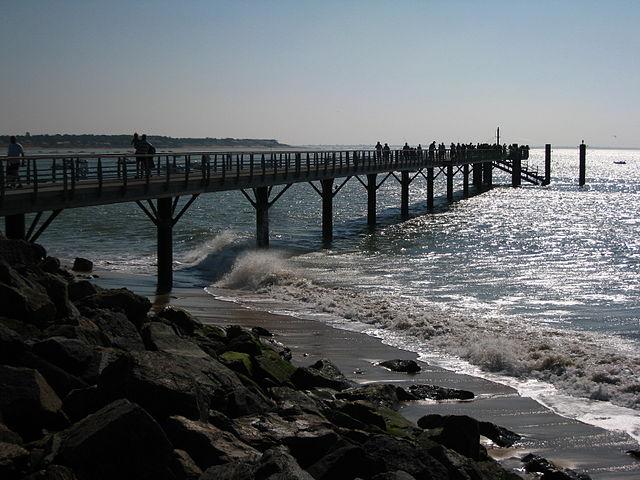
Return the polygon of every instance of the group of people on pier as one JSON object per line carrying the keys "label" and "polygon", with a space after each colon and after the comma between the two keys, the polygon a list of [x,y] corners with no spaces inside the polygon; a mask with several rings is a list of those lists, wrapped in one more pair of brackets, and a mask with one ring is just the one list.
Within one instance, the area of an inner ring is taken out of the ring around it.
{"label": "group of people on pier", "polygon": [[[500,151],[502,156],[509,159],[513,159],[516,155],[520,155],[521,159],[529,159],[529,146],[515,144],[507,146],[507,144],[500,145],[496,143],[492,144],[486,143],[457,143],[451,142],[449,149],[449,155],[448,159],[452,161],[468,159],[472,157],[474,153],[480,150],[486,151],[487,150]],[[426,158],[430,160],[438,160],[443,161],[447,159],[447,148],[444,142],[437,144],[433,140],[425,150],[420,143],[416,147],[412,147],[405,143],[401,151],[404,158]],[[383,147],[379,141],[375,145],[376,157],[383,160],[389,160],[391,155],[391,150],[386,142]]]}
{"label": "group of people on pier", "polygon": [[155,167],[154,158],[156,151],[155,147],[148,141],[146,134],[139,136],[137,132],[135,132],[131,141],[131,144],[134,148],[134,152],[136,156],[136,177],[140,177],[144,175],[151,175],[151,173]]}

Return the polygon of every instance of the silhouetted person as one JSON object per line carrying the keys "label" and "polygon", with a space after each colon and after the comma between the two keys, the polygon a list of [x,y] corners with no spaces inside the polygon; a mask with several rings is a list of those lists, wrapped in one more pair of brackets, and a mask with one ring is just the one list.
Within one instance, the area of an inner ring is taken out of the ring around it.
{"label": "silhouetted person", "polygon": [[421,160],[422,158],[423,148],[422,150],[421,144],[418,144],[417,148],[416,149],[418,159]]}
{"label": "silhouetted person", "polygon": [[385,144],[382,150],[383,150],[383,157],[385,161],[388,161],[390,157],[390,148],[386,142]]}
{"label": "silhouetted person", "polygon": [[379,161],[382,157],[382,152],[383,148],[380,142],[378,141],[375,147],[376,153],[376,157]]}
{"label": "silhouetted person", "polygon": [[138,146],[136,149],[137,159],[140,163],[146,175],[148,176],[151,174],[151,170],[155,167],[153,159],[153,156],[156,152],[155,148],[147,139],[146,134],[143,134],[140,139]]}
{"label": "silhouetted person", "polygon": [[[457,157],[457,150],[456,145],[452,142],[451,141],[450,148],[450,158],[452,161],[456,159]],[[459,148],[459,145],[458,146]]]}
{"label": "silhouetted person", "polygon": [[24,150],[21,144],[17,142],[16,136],[11,136],[9,145],[7,151],[7,157],[13,157],[7,161],[6,171],[7,175],[6,183],[8,187],[15,187],[17,182],[18,189],[22,187],[19,176],[19,169],[22,163],[23,165],[25,160],[22,160],[18,157],[24,157]]}
{"label": "silhouetted person", "polygon": [[429,145],[428,150],[429,160],[434,160],[435,158],[436,142],[434,141]]}

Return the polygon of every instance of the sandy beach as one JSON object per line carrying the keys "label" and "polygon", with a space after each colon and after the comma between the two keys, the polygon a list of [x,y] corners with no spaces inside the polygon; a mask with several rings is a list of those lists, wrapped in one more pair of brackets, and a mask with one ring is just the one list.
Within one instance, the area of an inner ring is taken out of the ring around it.
{"label": "sandy beach", "polygon": [[416,354],[384,344],[378,339],[360,333],[338,329],[320,322],[246,309],[233,303],[218,300],[207,294],[201,286],[184,284],[174,289],[170,295],[156,296],[154,279],[149,277],[100,271],[96,283],[109,288],[126,287],[139,294],[148,296],[156,309],[168,303],[187,309],[205,323],[221,325],[237,324],[248,327],[261,326],[272,332],[278,340],[292,349],[292,361],[299,365],[308,365],[321,358],[330,358],[348,378],[359,383],[381,382],[394,383],[404,386],[423,383],[473,391],[477,397],[471,401],[429,401],[407,402],[400,410],[403,415],[413,421],[428,413],[449,414],[465,414],[481,420],[490,421],[523,435],[523,440],[513,448],[490,448],[490,454],[510,467],[519,468],[523,465],[518,459],[530,451],[545,457],[560,465],[587,473],[594,479],[631,479],[640,477],[640,463],[625,453],[630,449],[637,449],[638,445],[626,434],[609,431],[558,415],[530,398],[521,397],[513,388],[480,378],[459,374],[421,362],[422,371],[413,375],[392,372],[375,364],[381,361],[397,358],[418,360]]}

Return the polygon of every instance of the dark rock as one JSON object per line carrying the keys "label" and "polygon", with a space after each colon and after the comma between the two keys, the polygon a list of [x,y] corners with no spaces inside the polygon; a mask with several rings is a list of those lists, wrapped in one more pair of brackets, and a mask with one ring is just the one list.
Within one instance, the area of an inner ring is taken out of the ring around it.
{"label": "dark rock", "polygon": [[46,468],[32,474],[25,478],[24,480],[78,480],[74,473],[70,468],[60,465],[48,465]]}
{"label": "dark rock", "polygon": [[[37,339],[41,337],[43,333],[39,328],[35,326],[20,320],[9,318],[4,317],[0,316],[0,325],[9,329],[18,334],[21,338],[25,339]],[[0,357],[2,354],[0,352]]]}
{"label": "dark rock", "polygon": [[380,362],[379,365],[384,367],[390,370],[395,372],[416,373],[422,370],[415,360],[409,360],[396,359]]}
{"label": "dark rock", "polygon": [[61,270],[61,265],[59,259],[54,257],[48,256],[39,263],[39,267],[44,271],[50,273],[59,273]]}
{"label": "dark rock", "polygon": [[253,376],[253,363],[250,355],[245,353],[230,351],[226,351],[219,356],[218,358],[222,363],[238,373],[249,376]]}
{"label": "dark rock", "polygon": [[157,317],[166,320],[177,328],[181,334],[190,336],[194,334],[196,330],[202,327],[202,323],[185,310],[171,305],[167,305],[157,313]]}
{"label": "dark rock", "polygon": [[441,428],[444,424],[445,416],[437,414],[428,414],[418,419],[417,424],[420,428],[427,429]]}
{"label": "dark rock", "polygon": [[218,466],[211,467],[205,471],[200,480],[313,480],[313,477],[303,470],[285,448],[281,447],[275,447],[275,448],[265,451],[260,460],[252,462],[236,462]]}
{"label": "dark rock", "polygon": [[177,478],[177,480],[195,480],[199,479],[203,472],[196,464],[186,451],[178,449],[174,449],[172,457],[170,467],[172,471]]}
{"label": "dark rock", "polygon": [[102,290],[90,296],[81,299],[77,302],[78,307],[93,309],[106,308],[104,309],[118,310],[124,313],[131,322],[139,329],[146,319],[146,315],[151,307],[151,302],[145,297],[137,295],[125,288],[118,289]]}
{"label": "dark rock", "polygon": [[[364,425],[365,427],[372,426],[384,431],[386,428],[386,423],[384,419],[376,410],[373,406],[361,401],[357,401],[353,402],[348,402],[341,406],[338,411],[358,421],[360,425]],[[357,424],[350,428],[358,428]]]}
{"label": "dark rock", "polygon": [[94,356],[93,348],[78,339],[72,339],[61,337],[52,337],[34,344],[32,348],[34,352],[42,358],[76,376],[82,376],[86,371]]}
{"label": "dark rock", "polygon": [[75,324],[79,315],[77,308],[69,301],[67,282],[58,275],[50,273],[43,273],[36,279],[45,289],[50,299],[54,303],[56,310],[56,319],[65,319],[68,317],[67,323]]}
{"label": "dark rock", "polygon": [[256,335],[258,336],[265,337],[272,337],[273,335],[271,332],[264,328],[259,326],[256,326],[251,328],[251,332]]}
{"label": "dark rock", "polygon": [[264,450],[277,445],[284,445],[288,447],[292,454],[303,467],[316,461],[333,447],[338,438],[331,425],[324,417],[312,414],[291,415],[285,418],[273,413],[268,413],[263,415],[242,417],[235,419],[234,429],[241,440],[259,450]]}
{"label": "dark rock", "polygon": [[366,453],[372,457],[380,460],[384,466],[378,470],[380,472],[401,470],[419,479],[423,478],[428,479],[445,479],[450,478],[447,471],[446,467],[439,462],[423,449],[408,441],[389,436],[379,435],[373,435],[362,447]]}
{"label": "dark rock", "polygon": [[98,292],[98,288],[91,282],[87,280],[77,280],[79,281],[74,281],[68,284],[68,293],[70,300],[74,302],[76,301],[95,294]]}
{"label": "dark rock", "polygon": [[277,384],[284,384],[289,383],[293,374],[295,373],[296,369],[291,363],[285,360],[275,351],[266,347],[262,349],[261,354],[254,357],[255,370],[257,377],[264,378],[271,380]]}
{"label": "dark rock", "polygon": [[627,450],[626,453],[636,459],[640,460],[640,450]]}
{"label": "dark rock", "polygon": [[90,345],[101,346],[108,346],[110,345],[107,339],[94,322],[81,316],[77,321],[77,325],[54,325],[47,328],[43,333],[43,337],[47,338],[52,337],[61,336],[67,338],[73,338],[78,339]]}
{"label": "dark rock", "polygon": [[140,404],[157,418],[163,419],[175,415],[180,415],[193,419],[206,420],[210,409],[224,411],[232,416],[236,416],[265,411],[273,408],[273,404],[264,396],[245,387],[234,373],[219,362],[211,358],[188,357],[160,352],[146,352],[132,352],[125,357],[116,361],[104,370],[98,382],[100,389],[111,398],[125,397]]}
{"label": "dark rock", "polygon": [[533,472],[542,474],[542,479],[547,480],[590,480],[589,476],[585,474],[582,474],[570,469],[563,469],[558,467],[551,462],[544,458],[534,454],[529,454],[524,456],[521,461],[525,464],[525,470],[528,472]]}
{"label": "dark rock", "polygon": [[399,406],[398,390],[404,391],[402,388],[387,384],[369,384],[366,385],[350,388],[336,394],[336,398],[349,400],[353,401],[358,400],[365,400],[375,405],[382,405],[390,408],[395,409]]}
{"label": "dark rock", "polygon": [[509,447],[511,446],[522,438],[520,435],[505,428],[494,424],[490,422],[479,422],[479,430],[480,434],[490,439],[497,445],[501,447]]}
{"label": "dark rock", "polygon": [[348,445],[336,449],[323,457],[308,468],[307,471],[317,480],[350,480],[359,477],[369,478],[376,472],[380,470],[383,466],[381,461],[368,455],[360,446]]}
{"label": "dark rock", "polygon": [[66,419],[61,411],[62,402],[40,373],[32,369],[26,368],[17,368],[4,365],[0,365],[0,415],[6,425],[12,430],[18,433],[25,439],[37,438],[41,433],[43,428],[57,429],[66,427]]}
{"label": "dark rock", "polygon": [[224,463],[258,459],[260,455],[258,451],[243,442],[230,433],[207,423],[192,420],[179,416],[175,416],[168,419],[164,424],[164,429],[171,442],[175,447],[186,451],[201,469],[205,469],[213,465]]}
{"label": "dark rock", "polygon": [[22,478],[28,466],[30,456],[28,451],[19,445],[12,443],[0,443],[0,478],[10,480]]}
{"label": "dark rock", "polygon": [[371,480],[414,480],[416,478],[406,472],[401,470],[396,470],[398,471],[380,473],[372,477],[371,476]]}
{"label": "dark rock", "polygon": [[208,358],[208,355],[196,344],[184,338],[178,336],[172,326],[159,322],[151,322],[145,324],[141,329],[141,335],[147,349],[153,351],[159,351],[182,356],[202,358]]}
{"label": "dark rock", "polygon": [[[234,351],[248,354],[252,356],[260,355],[262,350],[260,341],[255,337],[246,331],[242,331],[236,334],[234,330],[232,330],[233,336],[228,339],[226,343],[226,351]],[[229,331],[227,331],[227,336],[229,336]]]}
{"label": "dark rock", "polygon": [[321,359],[309,367],[305,368],[298,368],[292,375],[291,380],[297,388],[303,389],[307,389],[320,387],[324,387],[340,391],[355,386],[356,384],[347,380],[333,363],[325,359]]}
{"label": "dark rock", "polygon": [[53,443],[57,446],[52,453],[54,462],[72,467],[80,479],[110,479],[114,478],[141,479],[164,478],[173,449],[165,434],[153,418],[139,406],[124,399],[119,399],[56,435],[57,441]]}
{"label": "dark rock", "polygon": [[25,351],[27,347],[18,333],[2,324],[0,324],[0,361],[4,363],[10,361],[18,355]]}
{"label": "dark rock", "polygon": [[24,321],[39,326],[43,326],[54,318],[56,314],[56,308],[53,302],[49,297],[45,288],[38,283],[25,278],[0,258],[0,297],[2,301],[0,305],[0,315]]}
{"label": "dark rock", "polygon": [[320,414],[321,405],[310,396],[301,391],[298,391],[288,387],[273,387],[269,389],[270,396],[276,403],[279,411],[284,415],[301,413],[305,412],[309,413]]}
{"label": "dark rock", "polygon": [[469,391],[443,387],[432,385],[420,384],[422,385],[413,385],[409,386],[409,392],[418,399],[449,400],[447,399],[464,400],[474,399],[474,393]]}
{"label": "dark rock", "polygon": [[135,327],[122,312],[100,309],[95,311],[92,321],[102,333],[109,344],[114,347],[122,349],[126,351],[135,351],[144,350],[145,346],[140,335]]}
{"label": "dark rock", "polygon": [[0,237],[0,257],[11,266],[28,266],[38,264],[42,259],[46,257],[46,252],[41,245],[28,242],[24,240],[8,239],[4,237]]}
{"label": "dark rock", "polygon": [[74,422],[78,421],[106,406],[108,402],[95,385],[77,389],[71,391],[64,397],[62,409],[70,420]]}
{"label": "dark rock", "polygon": [[11,443],[19,445],[23,445],[23,440],[20,435],[14,432],[5,425],[0,422],[0,443]]}
{"label": "dark rock", "polygon": [[476,419],[462,415],[451,415],[445,417],[440,435],[438,441],[447,447],[467,457],[478,460],[480,456],[479,444],[480,438],[479,425]]}
{"label": "dark rock", "polygon": [[93,269],[93,262],[87,259],[80,257],[76,257],[73,264],[72,269],[73,271],[87,273],[91,272]]}

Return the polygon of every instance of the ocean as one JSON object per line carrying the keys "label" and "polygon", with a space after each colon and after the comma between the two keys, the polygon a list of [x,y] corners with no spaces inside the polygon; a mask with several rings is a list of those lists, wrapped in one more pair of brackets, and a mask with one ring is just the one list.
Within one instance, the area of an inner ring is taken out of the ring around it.
{"label": "ocean", "polygon": [[[378,226],[372,231],[366,225],[366,190],[353,178],[334,198],[334,240],[329,249],[322,246],[320,198],[308,184],[293,185],[270,210],[271,248],[266,251],[255,250],[255,213],[240,191],[201,195],[174,229],[176,283],[206,288],[211,295],[255,309],[306,317],[382,338],[387,343],[415,351],[427,362],[508,384],[564,415],[607,428],[626,431],[640,441],[640,150],[587,150],[587,186],[578,188],[578,149],[553,149],[551,186],[510,188],[510,177],[494,169],[495,189],[462,200],[461,176],[456,177],[456,200],[447,204],[443,175],[437,178],[435,212],[426,212],[426,182],[417,176],[410,188],[410,220],[400,219],[400,185],[390,176],[378,192]],[[134,203],[64,211],[39,240],[51,254],[71,261],[76,255],[91,258],[99,267],[134,274],[155,274],[155,228]],[[543,169],[544,150],[532,148],[529,163]]]}

